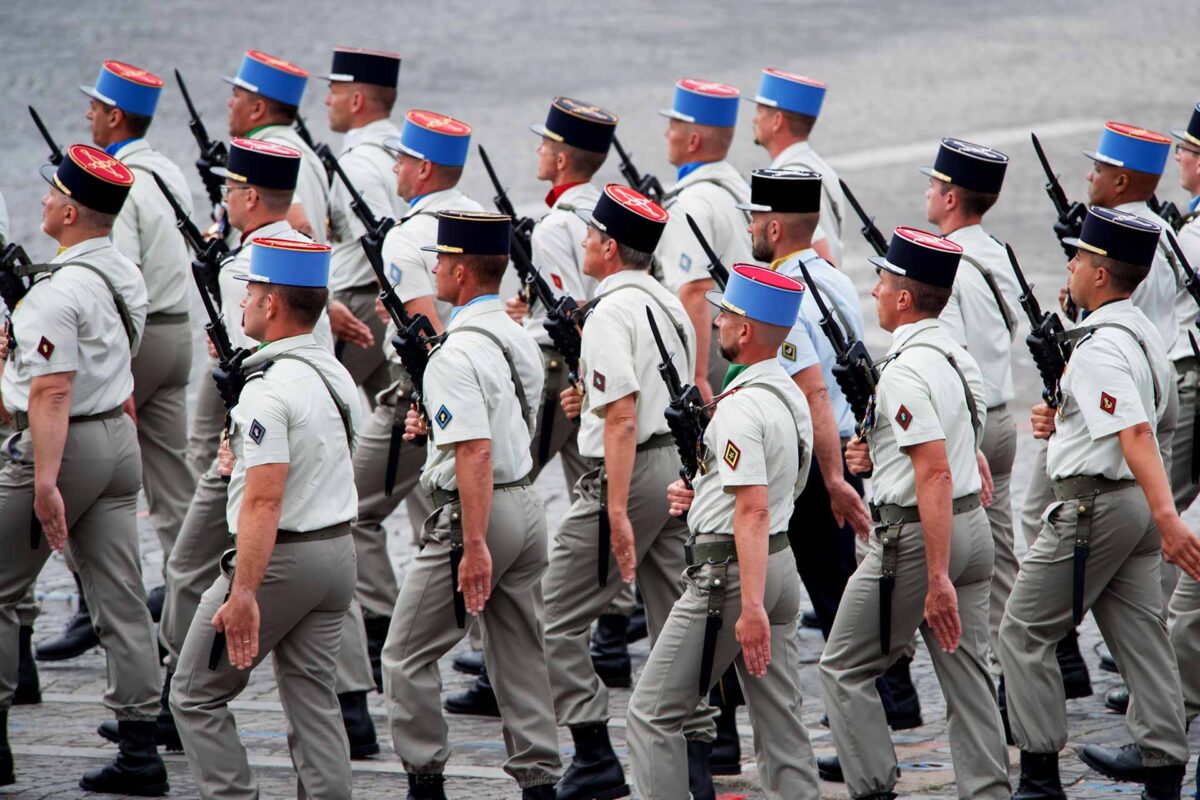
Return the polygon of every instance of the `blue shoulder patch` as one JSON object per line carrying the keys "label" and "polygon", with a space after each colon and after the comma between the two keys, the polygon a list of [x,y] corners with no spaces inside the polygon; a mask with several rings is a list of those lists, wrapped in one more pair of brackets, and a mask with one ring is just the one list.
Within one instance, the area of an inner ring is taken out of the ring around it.
{"label": "blue shoulder patch", "polygon": [[444,430],[453,418],[452,414],[449,410],[446,405],[443,404],[439,409],[434,418],[440,428]]}

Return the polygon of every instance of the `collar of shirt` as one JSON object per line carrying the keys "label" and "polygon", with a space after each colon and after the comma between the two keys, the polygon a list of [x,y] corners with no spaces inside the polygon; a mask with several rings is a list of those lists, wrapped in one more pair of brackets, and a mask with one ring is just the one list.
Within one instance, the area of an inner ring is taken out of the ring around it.
{"label": "collar of shirt", "polygon": [[771,162],[770,168],[777,168],[789,163],[800,156],[811,152],[812,148],[808,141],[804,140],[793,143],[780,152]]}
{"label": "collar of shirt", "polygon": [[677,173],[676,180],[681,181],[682,180],[697,169],[709,163],[716,163],[714,162],[701,162],[691,162],[677,167]]}
{"label": "collar of shirt", "polygon": [[[815,255],[815,250],[810,247],[796,251],[775,259],[770,263],[769,268],[774,271],[781,271],[781,267],[793,263],[807,263],[808,259],[805,255],[810,254]],[[785,271],[784,274],[789,274]]]}
{"label": "collar of shirt", "polygon": [[257,126],[246,133],[244,138],[255,138],[255,135],[270,128],[277,127],[289,128],[292,126],[282,123],[269,123]]}
{"label": "collar of shirt", "polygon": [[896,352],[918,334],[923,331],[940,327],[939,319],[935,318],[926,318],[915,322],[902,325],[894,329],[892,346],[889,350],[889,354]]}
{"label": "collar of shirt", "polygon": [[552,187],[547,194],[545,198],[545,202],[548,207],[553,208],[563,194],[571,189],[586,182],[571,182]]}
{"label": "collar of shirt", "polygon": [[597,296],[620,285],[634,283],[656,282],[648,273],[639,269],[624,269],[605,277],[598,285],[595,294]]}
{"label": "collar of shirt", "polygon": [[1189,212],[1195,212],[1200,205],[1200,195],[1191,198],[1188,204]]}
{"label": "collar of shirt", "polygon": [[732,364],[730,369],[730,373],[737,369],[736,374],[727,374],[726,384],[721,393],[722,398],[733,390],[752,381],[757,377],[765,375],[774,368],[778,369],[778,361],[774,358],[769,358],[749,365]]}
{"label": "collar of shirt", "polygon": [[462,327],[483,315],[495,312],[504,313],[498,295],[494,294],[480,295],[461,307],[455,307],[447,327],[447,331]]}
{"label": "collar of shirt", "polygon": [[349,130],[345,133],[343,140],[343,152],[358,144],[373,141],[381,141],[389,136],[397,135],[395,125],[387,117],[366,124],[360,127]]}
{"label": "collar of shirt", "polygon": [[1134,306],[1130,298],[1121,298],[1123,299],[1110,301],[1091,311],[1088,316],[1086,324],[1091,325],[1106,321],[1111,318],[1121,316]]}
{"label": "collar of shirt", "polygon": [[104,148],[104,152],[109,155],[115,156],[124,146],[133,142],[140,140],[143,137],[133,136],[117,142],[112,143]]}
{"label": "collar of shirt", "polygon": [[451,310],[450,320],[452,321],[463,311],[468,308],[477,304],[499,299],[498,294],[484,294],[476,297],[461,306],[456,306]]}
{"label": "collar of shirt", "polygon": [[974,224],[959,228],[945,235],[945,238],[956,243],[968,242],[981,236],[987,236],[980,224]]}
{"label": "collar of shirt", "polygon": [[240,243],[244,246],[254,239],[261,238],[276,238],[279,234],[293,230],[289,222],[285,219],[271,222],[247,232],[242,232]]}
{"label": "collar of shirt", "polygon": [[95,251],[111,245],[110,237],[94,237],[75,244],[65,249],[61,249],[50,263],[55,264],[65,263]]}
{"label": "collar of shirt", "polygon": [[243,361],[243,367],[248,369],[268,361],[282,353],[290,352],[304,347],[317,346],[312,332],[261,344],[258,349]]}

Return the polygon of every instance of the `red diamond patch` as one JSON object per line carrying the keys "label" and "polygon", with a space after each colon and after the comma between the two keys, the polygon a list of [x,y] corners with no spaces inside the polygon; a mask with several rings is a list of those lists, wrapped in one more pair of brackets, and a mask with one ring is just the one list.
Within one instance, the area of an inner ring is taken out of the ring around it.
{"label": "red diamond patch", "polygon": [[564,286],[563,282],[561,278],[558,274],[551,273],[551,277],[552,281],[557,289],[562,290]]}
{"label": "red diamond patch", "polygon": [[1117,402],[1115,398],[1106,393],[1102,392],[1100,400],[1100,406],[1101,410],[1111,415],[1115,413]]}
{"label": "red diamond patch", "polygon": [[606,380],[604,375],[596,370],[593,370],[593,386],[599,391],[603,392],[605,389]]}
{"label": "red diamond patch", "polygon": [[46,360],[50,359],[55,348],[54,344],[43,335],[35,351]]}
{"label": "red diamond patch", "polygon": [[905,406],[901,404],[895,416],[895,420],[903,430],[907,430],[912,420],[912,416]]}

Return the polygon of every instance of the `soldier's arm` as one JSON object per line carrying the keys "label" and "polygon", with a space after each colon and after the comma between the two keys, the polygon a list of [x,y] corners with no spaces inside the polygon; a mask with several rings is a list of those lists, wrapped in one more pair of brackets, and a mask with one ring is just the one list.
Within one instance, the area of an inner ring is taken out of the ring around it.
{"label": "soldier's arm", "polygon": [[625,582],[630,583],[635,578],[636,560],[633,530],[628,515],[628,504],[638,436],[636,394],[630,394],[608,403],[604,411],[604,459],[607,482],[607,505],[611,535],[611,547]]}
{"label": "soldier's arm", "polygon": [[491,593],[491,560],[486,540],[493,494],[493,476],[490,439],[473,439],[455,443],[455,470],[462,515],[463,554],[459,569],[459,588],[464,596],[466,611],[479,615]]}
{"label": "soldier's arm", "polygon": [[1149,423],[1143,422],[1120,431],[1117,435],[1125,459],[1147,499],[1153,518],[1160,532],[1163,551],[1169,561],[1178,565],[1195,579],[1200,579],[1200,541],[1180,518],[1175,507],[1171,489],[1161,458],[1157,441]]}
{"label": "soldier's arm", "polygon": [[438,313],[433,295],[423,295],[411,299],[404,303],[405,309],[411,317],[421,313],[428,318],[436,332],[440,334],[442,331],[442,324]]}
{"label": "soldier's arm", "polygon": [[61,552],[66,542],[67,530],[63,500],[57,486],[68,430],[74,371],[53,373],[32,377],[28,413],[34,460],[34,510],[49,544],[56,550]]}
{"label": "soldier's arm", "polygon": [[736,624],[736,637],[743,649],[743,654],[749,673],[757,678],[765,675],[770,661],[770,622],[764,606],[770,520],[768,489],[766,484],[750,484],[731,487],[735,498],[734,521],[735,546],[737,551],[740,587],[741,615]]}
{"label": "soldier's arm", "polygon": [[700,390],[705,402],[712,400],[713,388],[709,385],[707,374],[713,325],[710,307],[705,295],[716,286],[711,279],[705,278],[684,283],[679,289],[679,298],[693,326],[695,334],[695,373],[693,381]]}
{"label": "soldier's arm", "polygon": [[928,586],[925,605],[926,619],[943,649],[952,653],[957,647],[961,631],[961,624],[958,617],[956,592],[948,573],[950,548],[953,523],[952,505],[953,495],[953,480],[948,463],[944,440],[937,439],[906,447],[906,452],[913,464],[919,514],[924,533]]}

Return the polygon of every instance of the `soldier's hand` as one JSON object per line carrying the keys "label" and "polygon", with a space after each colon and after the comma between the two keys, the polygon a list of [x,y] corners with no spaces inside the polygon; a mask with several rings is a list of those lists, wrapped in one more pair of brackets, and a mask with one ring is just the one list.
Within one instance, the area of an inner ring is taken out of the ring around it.
{"label": "soldier's hand", "polygon": [[769,618],[761,605],[750,607],[744,606],[735,627],[735,637],[742,648],[743,656],[748,671],[752,676],[760,678],[765,675],[771,660],[771,634]]}
{"label": "soldier's hand", "polygon": [[381,298],[377,297],[375,301],[375,315],[385,324],[391,321],[390,316]]}
{"label": "soldier's hand", "polygon": [[583,394],[576,386],[569,386],[560,393],[560,404],[566,416],[570,419],[575,419],[579,417],[581,413]]}
{"label": "soldier's hand", "polygon": [[231,408],[236,405],[240,397],[240,393],[245,383],[245,378],[240,370],[227,371],[218,366],[212,370],[212,376],[218,390],[219,395],[227,408]]}
{"label": "soldier's hand", "polygon": [[415,406],[410,405],[405,418],[405,431],[403,438],[407,441],[411,441],[420,436],[426,436],[428,433],[428,425],[421,413],[417,410]]}
{"label": "soldier's hand", "polygon": [[848,443],[845,450],[845,459],[847,468],[853,475],[869,475],[873,470],[868,444],[856,435]]}
{"label": "soldier's hand", "polygon": [[349,308],[342,302],[335,300],[329,304],[328,312],[331,329],[335,338],[363,349],[371,347],[376,343],[374,337],[368,326],[357,318]]}
{"label": "soldier's hand", "polygon": [[237,669],[242,670],[251,668],[258,653],[260,616],[256,597],[252,592],[235,589],[227,600],[217,611],[212,619],[213,626],[226,634],[226,643],[230,664]]}
{"label": "soldier's hand", "polygon": [[1176,513],[1166,520],[1158,521],[1162,550],[1167,561],[1177,565],[1194,579],[1200,580],[1200,540]]}
{"label": "soldier's hand", "polygon": [[636,575],[637,560],[633,528],[627,512],[609,509],[610,539],[610,546],[616,560],[623,581],[627,584],[632,583]]}
{"label": "soldier's hand", "polygon": [[208,354],[210,358],[215,359],[217,358],[217,353],[216,348],[212,340],[206,337],[205,342]]}
{"label": "soldier's hand", "polygon": [[60,491],[56,485],[51,485],[44,488],[35,487],[34,498],[34,512],[42,528],[42,532],[51,548],[60,553],[64,550],[68,532],[65,516],[65,506]]}
{"label": "soldier's hand", "polygon": [[830,498],[831,510],[838,526],[842,527],[849,523],[857,536],[866,542],[871,530],[871,518],[862,499],[852,485],[839,475],[836,479],[826,484],[826,489]]}
{"label": "soldier's hand", "polygon": [[0,362],[6,361],[9,351],[9,322],[5,321],[0,327]]}
{"label": "soldier's hand", "polygon": [[994,483],[988,462],[983,453],[977,451],[977,462],[981,480],[980,500],[983,507],[988,508],[992,505],[994,494]]}
{"label": "soldier's hand", "polygon": [[131,395],[122,405],[122,409],[125,414],[129,416],[136,428],[138,424],[138,420],[137,407],[133,395]]}
{"label": "soldier's hand", "polygon": [[1056,432],[1056,411],[1043,402],[1033,407],[1031,414],[1031,425],[1034,437],[1038,439],[1048,439]]}
{"label": "soldier's hand", "polygon": [[235,463],[235,457],[230,447],[228,437],[223,435],[220,442],[218,452],[218,473],[223,477],[231,476]]}
{"label": "soldier's hand", "polygon": [[529,308],[523,297],[519,294],[505,301],[505,310],[509,317],[516,323],[521,324],[528,314]]}
{"label": "soldier's hand", "polygon": [[465,545],[459,568],[459,591],[464,595],[465,607],[469,613],[476,615],[481,613],[491,593],[492,561],[486,545]]}
{"label": "soldier's hand", "polygon": [[667,491],[667,497],[669,505],[669,514],[676,517],[683,515],[689,510],[694,498],[694,491],[688,488],[681,478],[668,486]]}
{"label": "soldier's hand", "polygon": [[956,590],[948,575],[944,573],[930,579],[925,600],[925,618],[939,644],[945,652],[952,653],[957,649],[961,634],[961,624],[958,613]]}

